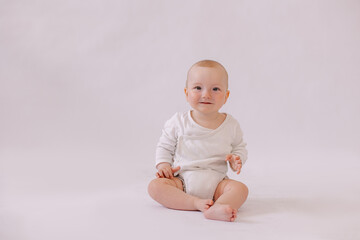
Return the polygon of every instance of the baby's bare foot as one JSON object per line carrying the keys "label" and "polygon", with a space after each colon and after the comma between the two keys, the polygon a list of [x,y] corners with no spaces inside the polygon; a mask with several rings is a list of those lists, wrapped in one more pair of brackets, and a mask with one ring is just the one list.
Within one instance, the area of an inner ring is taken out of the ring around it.
{"label": "baby's bare foot", "polygon": [[229,221],[234,222],[237,216],[237,210],[233,209],[228,205],[220,204],[214,204],[214,205],[204,212],[204,216],[209,219],[216,220]]}
{"label": "baby's bare foot", "polygon": [[199,210],[203,212],[207,210],[214,204],[213,200],[209,199],[196,199],[194,205],[195,203],[195,207]]}

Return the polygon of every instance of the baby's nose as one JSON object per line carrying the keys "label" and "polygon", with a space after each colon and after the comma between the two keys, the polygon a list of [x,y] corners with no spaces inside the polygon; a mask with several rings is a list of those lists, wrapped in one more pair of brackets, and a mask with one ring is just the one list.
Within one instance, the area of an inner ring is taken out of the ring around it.
{"label": "baby's nose", "polygon": [[211,96],[211,92],[208,90],[204,90],[203,93],[203,97],[206,98],[210,98]]}

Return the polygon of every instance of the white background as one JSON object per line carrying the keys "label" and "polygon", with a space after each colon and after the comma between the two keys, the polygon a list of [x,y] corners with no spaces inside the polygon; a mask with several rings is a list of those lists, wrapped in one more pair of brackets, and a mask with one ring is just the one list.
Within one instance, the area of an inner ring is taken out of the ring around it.
{"label": "white background", "polygon": [[[300,230],[307,239],[340,239],[354,239],[359,236],[355,219],[359,219],[360,181],[358,174],[360,167],[360,0],[335,1],[279,1],[168,1],[92,0],[86,1],[0,0],[0,219],[0,239],[48,239],[56,232],[62,232],[62,237],[69,239],[73,236],[98,239],[96,233],[107,233],[107,239],[119,239],[118,226],[127,219],[135,219],[133,209],[143,209],[135,214],[150,222],[165,218],[167,222],[183,216],[184,212],[166,212],[147,196],[146,185],[154,175],[154,151],[164,122],[176,112],[189,110],[183,91],[188,68],[199,59],[215,59],[228,69],[230,98],[222,110],[229,113],[239,120],[248,143],[249,158],[240,176],[232,176],[246,183],[250,189],[249,200],[241,210],[242,216],[237,223],[247,235],[254,237],[258,233],[258,224],[265,234],[258,239],[263,239],[271,233],[278,239],[288,239],[296,225],[308,223],[309,228]],[[116,199],[110,207],[119,213],[120,224],[100,210],[88,217],[88,211],[71,213],[81,205],[84,199],[91,199],[86,206],[91,209],[102,199]],[[108,216],[113,225],[94,230],[101,222],[98,216]],[[88,223],[73,229],[71,221],[84,222]],[[121,194],[136,196],[137,201],[127,200]],[[209,223],[200,218],[196,221],[202,225]],[[313,212],[322,220],[315,223]],[[70,214],[59,218],[65,210]],[[125,233],[134,233],[131,227]]]}

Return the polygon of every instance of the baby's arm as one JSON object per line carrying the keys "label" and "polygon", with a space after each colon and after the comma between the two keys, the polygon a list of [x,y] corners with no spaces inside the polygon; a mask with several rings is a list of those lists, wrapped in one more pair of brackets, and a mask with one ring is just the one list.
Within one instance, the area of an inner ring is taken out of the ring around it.
{"label": "baby's arm", "polygon": [[157,171],[156,176],[159,178],[172,178],[174,172],[178,171],[179,169],[173,172],[171,167],[173,163],[173,158],[175,153],[177,142],[176,130],[176,126],[175,121],[176,115],[175,115],[166,122],[164,127],[162,131],[162,134],[157,145],[156,152],[156,167]]}
{"label": "baby's arm", "polygon": [[180,170],[180,166],[178,166],[174,168],[168,163],[166,162],[164,162],[157,165],[157,167],[158,173],[157,171],[156,176],[159,178],[168,178],[172,179],[174,177],[174,173]]}
{"label": "baby's arm", "polygon": [[[232,144],[232,150],[230,155],[235,156],[235,157],[234,161],[241,165],[240,170],[243,164],[244,165],[247,159],[248,151],[247,153],[246,145],[247,145],[243,140],[243,134],[239,124],[237,122],[235,129],[235,133],[234,140]],[[233,168],[231,164],[229,165]],[[235,171],[240,171],[232,169]],[[240,162],[237,161],[241,160],[240,161]]]}
{"label": "baby's arm", "polygon": [[239,156],[238,156],[234,154],[229,154],[227,155],[225,160],[228,161],[230,166],[232,170],[236,172],[238,174],[240,173],[242,166],[242,162]]}

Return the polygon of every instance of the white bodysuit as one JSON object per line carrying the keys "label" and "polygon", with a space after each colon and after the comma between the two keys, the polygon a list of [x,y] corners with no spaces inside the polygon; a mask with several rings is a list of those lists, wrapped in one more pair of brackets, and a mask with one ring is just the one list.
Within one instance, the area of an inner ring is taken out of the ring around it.
{"label": "white bodysuit", "polygon": [[177,113],[165,123],[156,151],[156,165],[163,162],[169,163],[174,167],[180,166],[180,170],[175,175],[180,177],[184,182],[186,193],[205,199],[212,199],[214,195],[217,185],[226,177],[227,171],[226,155],[231,153],[239,156],[243,165],[247,158],[246,144],[243,140],[243,135],[238,123],[231,115],[227,114],[223,123],[216,129],[209,129],[201,126],[194,121],[191,116],[191,111],[181,113]]}

